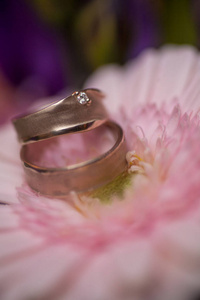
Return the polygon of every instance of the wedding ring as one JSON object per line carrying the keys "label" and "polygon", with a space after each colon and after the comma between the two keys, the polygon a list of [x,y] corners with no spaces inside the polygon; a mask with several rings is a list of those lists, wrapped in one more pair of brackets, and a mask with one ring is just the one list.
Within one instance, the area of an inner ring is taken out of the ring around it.
{"label": "wedding ring", "polygon": [[[104,153],[93,159],[87,160],[87,161],[61,168],[50,168],[38,166],[31,162],[30,155],[30,148],[34,145],[23,145],[21,151],[21,159],[23,162],[24,169],[27,182],[32,189],[42,194],[50,196],[62,196],[68,194],[73,191],[80,193],[95,189],[111,181],[127,169],[126,154],[126,145],[123,132],[120,126],[113,122],[107,121],[104,125],[106,130],[110,130],[114,138],[114,145]],[[91,97],[92,93],[91,92],[87,93],[93,102],[94,97]]]}
{"label": "wedding ring", "polygon": [[22,117],[12,120],[17,133],[19,141],[24,144],[34,142],[41,140],[68,133],[71,133],[87,131],[97,127],[107,121],[107,114],[102,102],[103,94],[100,90],[94,89],[87,89],[73,93],[71,96],[53,103],[46,107],[38,111]]}

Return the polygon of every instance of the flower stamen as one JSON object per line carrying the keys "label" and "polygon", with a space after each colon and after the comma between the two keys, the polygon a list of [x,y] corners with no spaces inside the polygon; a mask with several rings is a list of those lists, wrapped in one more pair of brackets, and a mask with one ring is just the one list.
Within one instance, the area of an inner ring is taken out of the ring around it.
{"label": "flower stamen", "polygon": [[137,155],[135,150],[127,152],[126,159],[128,163],[128,173],[131,174],[136,172],[140,173],[144,173],[144,169],[142,164],[143,160],[140,156]]}

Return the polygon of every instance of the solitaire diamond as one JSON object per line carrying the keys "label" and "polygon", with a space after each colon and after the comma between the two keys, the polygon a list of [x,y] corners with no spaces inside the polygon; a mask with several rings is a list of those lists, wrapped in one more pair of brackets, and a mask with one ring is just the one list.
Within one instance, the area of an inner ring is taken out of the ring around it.
{"label": "solitaire diamond", "polygon": [[89,98],[85,92],[80,92],[76,95],[77,97],[77,99],[79,103],[83,105],[88,104],[91,102]]}

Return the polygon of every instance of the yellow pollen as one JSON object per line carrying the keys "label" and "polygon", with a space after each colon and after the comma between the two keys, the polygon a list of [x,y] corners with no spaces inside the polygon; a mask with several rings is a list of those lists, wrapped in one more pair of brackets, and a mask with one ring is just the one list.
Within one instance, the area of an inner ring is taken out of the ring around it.
{"label": "yellow pollen", "polygon": [[132,155],[138,159],[138,160],[143,161],[143,159],[136,154]]}

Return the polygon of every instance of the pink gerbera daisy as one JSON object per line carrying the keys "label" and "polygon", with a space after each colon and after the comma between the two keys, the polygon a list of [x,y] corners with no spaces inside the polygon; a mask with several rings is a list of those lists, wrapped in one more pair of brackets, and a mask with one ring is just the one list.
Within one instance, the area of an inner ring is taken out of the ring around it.
{"label": "pink gerbera daisy", "polygon": [[[188,300],[200,293],[200,128],[199,118],[200,98],[200,56],[195,49],[188,47],[166,47],[159,50],[148,50],[137,59],[122,67],[114,65],[102,67],[87,81],[86,86],[100,88],[107,94],[105,105],[112,119],[118,122],[124,130],[128,147],[127,159],[129,175],[108,186],[106,192],[102,189],[95,194],[78,196],[73,192],[64,200],[47,198],[32,191],[26,184],[19,156],[19,147],[13,127],[9,123],[0,129],[0,165],[1,169],[0,194],[2,204],[0,208],[0,299],[5,300],[130,300]],[[76,143],[68,148],[62,139],[55,148],[63,155],[55,156],[55,149],[50,147],[45,156],[54,164],[61,164],[67,158],[74,161],[74,149],[81,148],[84,144],[83,138],[75,137]],[[123,192],[115,193],[120,187]]]}

